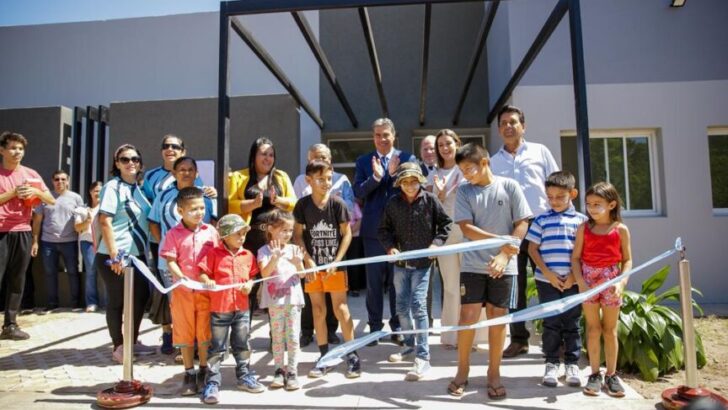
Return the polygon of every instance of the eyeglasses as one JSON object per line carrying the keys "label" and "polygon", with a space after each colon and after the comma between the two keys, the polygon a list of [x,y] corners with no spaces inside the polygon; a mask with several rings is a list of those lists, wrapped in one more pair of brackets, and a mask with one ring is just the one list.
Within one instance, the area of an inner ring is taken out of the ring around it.
{"label": "eyeglasses", "polygon": [[121,157],[117,158],[117,161],[124,165],[128,164],[132,161],[135,165],[136,164],[140,163],[141,159],[140,157],[136,156],[132,157]]}
{"label": "eyeglasses", "polygon": [[185,148],[181,145],[172,143],[163,143],[161,147],[162,147],[162,150],[171,149],[178,151],[181,151]]}

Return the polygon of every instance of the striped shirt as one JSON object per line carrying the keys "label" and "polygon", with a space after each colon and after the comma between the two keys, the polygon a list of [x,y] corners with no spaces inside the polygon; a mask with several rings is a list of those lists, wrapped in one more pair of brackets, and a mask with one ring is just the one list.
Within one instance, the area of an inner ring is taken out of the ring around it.
{"label": "striped shirt", "polygon": [[[568,209],[562,212],[556,212],[552,208],[535,218],[532,223],[525,239],[539,245],[539,252],[547,267],[552,271],[562,277],[567,276],[571,271],[571,258],[578,226],[588,219],[585,215],[576,211],[572,204]],[[549,282],[537,266],[535,273],[536,281]]]}
{"label": "striped shirt", "polygon": [[[142,187],[143,193],[151,204],[153,204],[158,194],[164,191],[177,181],[171,171],[166,170],[163,166],[158,166],[145,172]],[[195,180],[194,185],[198,187],[204,186],[204,183],[199,176]],[[150,242],[156,243],[156,239],[150,235]]]}
{"label": "striped shirt", "polygon": [[[111,222],[114,240],[118,250],[126,250],[130,255],[141,256],[145,255],[146,250],[148,226],[147,215],[150,208],[150,204],[137,184],[128,184],[118,177],[114,177],[103,186],[100,195],[99,213],[113,218]],[[97,253],[110,254],[105,241],[100,241]]]}
{"label": "striped shirt", "polygon": [[[164,244],[164,238],[170,230],[180,223],[182,219],[177,209],[177,198],[179,191],[175,180],[165,191],[156,196],[148,217],[149,221],[160,225],[161,237],[160,249],[162,249]],[[205,214],[203,218],[203,222],[210,224],[217,216],[217,202],[205,196],[204,198],[205,208]],[[167,270],[167,263],[165,258],[158,258],[158,268],[161,270]]]}

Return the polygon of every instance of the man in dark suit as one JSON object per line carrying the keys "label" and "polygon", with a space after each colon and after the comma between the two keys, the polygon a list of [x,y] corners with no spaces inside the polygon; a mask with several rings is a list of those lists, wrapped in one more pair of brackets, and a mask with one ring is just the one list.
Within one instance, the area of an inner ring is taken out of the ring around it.
{"label": "man in dark suit", "polygon": [[[384,255],[385,251],[377,238],[377,231],[384,206],[391,195],[398,191],[393,186],[397,169],[401,162],[417,162],[416,156],[394,148],[396,132],[393,122],[387,118],[380,118],[374,122],[372,126],[375,151],[360,156],[356,161],[355,179],[353,188],[356,197],[364,201],[360,235],[363,241],[365,257]],[[366,264],[367,290],[366,304],[370,331],[377,331],[383,329],[383,296],[385,282],[388,288],[391,319],[389,323],[391,330],[399,329],[399,321],[396,314],[395,293],[393,282],[393,265],[388,263]],[[393,337],[397,342],[401,339]]]}
{"label": "man in dark suit", "polygon": [[420,162],[419,162],[423,175],[426,177],[437,168],[437,158],[435,142],[436,142],[436,137],[433,135],[428,135],[421,141],[420,148]]}

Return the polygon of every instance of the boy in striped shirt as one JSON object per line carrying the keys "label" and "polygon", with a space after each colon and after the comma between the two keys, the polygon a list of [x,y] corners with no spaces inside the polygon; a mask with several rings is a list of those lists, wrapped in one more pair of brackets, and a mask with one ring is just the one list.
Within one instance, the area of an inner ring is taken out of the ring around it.
{"label": "boy in striped shirt", "polygon": [[[528,249],[529,255],[536,264],[535,276],[540,304],[568,297],[579,293],[572,273],[570,260],[575,240],[575,234],[579,225],[587,220],[586,216],[576,211],[571,201],[577,197],[578,192],[575,188],[575,177],[567,171],[558,171],[549,175],[545,183],[547,197],[551,209],[535,218],[529,229],[526,238],[530,243]],[[565,381],[567,385],[577,387],[581,385],[580,372],[578,366],[581,348],[581,341],[579,321],[581,314],[581,306],[576,306],[570,310],[543,320],[543,332],[542,341],[545,360],[545,369],[542,385],[550,387],[557,387],[560,362],[560,347],[564,344]]]}

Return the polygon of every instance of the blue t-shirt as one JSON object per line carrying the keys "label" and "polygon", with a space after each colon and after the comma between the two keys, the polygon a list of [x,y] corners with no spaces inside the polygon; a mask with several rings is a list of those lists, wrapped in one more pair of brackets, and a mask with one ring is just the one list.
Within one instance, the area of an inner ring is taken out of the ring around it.
{"label": "blue t-shirt", "polygon": [[[164,239],[168,231],[181,222],[182,218],[177,209],[177,198],[179,191],[175,180],[165,191],[156,196],[148,217],[149,221],[160,225],[160,235],[161,239],[159,249],[163,249]],[[217,202],[205,196],[204,198],[205,208],[204,222],[210,224],[213,219],[217,219]],[[158,268],[161,270],[167,270],[167,263],[165,258],[158,258]]]}
{"label": "blue t-shirt", "polygon": [[[144,193],[150,204],[154,203],[156,196],[164,191],[177,181],[171,171],[166,170],[163,166],[158,166],[145,172],[142,188]],[[198,187],[204,186],[204,183],[199,176],[195,180],[194,185]],[[150,241],[156,244],[156,240],[150,236]]]}
{"label": "blue t-shirt", "polygon": [[[514,222],[531,217],[531,211],[522,190],[516,181],[509,178],[494,176],[493,181],[488,185],[484,186],[469,184],[464,184],[459,187],[457,193],[453,222],[470,221],[473,225],[489,233],[497,235],[511,235],[514,228]],[[499,253],[499,248],[481,250],[462,253],[461,272],[488,273],[487,266],[491,258]],[[516,257],[512,257],[504,272],[505,275],[517,275]],[[464,237],[464,241],[470,240]]]}
{"label": "blue t-shirt", "polygon": [[[561,213],[551,209],[535,218],[530,227],[526,239],[529,241],[539,245],[539,252],[544,262],[549,269],[563,278],[569,275],[571,271],[571,258],[578,226],[588,219],[585,215],[577,212],[573,205]],[[541,270],[537,267],[534,274],[537,281],[548,282]]]}
{"label": "blue t-shirt", "polygon": [[[118,177],[114,177],[104,185],[101,191],[99,213],[112,217],[112,229],[117,249],[126,251],[130,254],[137,256],[144,256],[148,237],[148,225],[147,216],[151,206],[138,184],[128,184]],[[98,247],[98,253],[110,254],[106,244],[102,239]]]}

